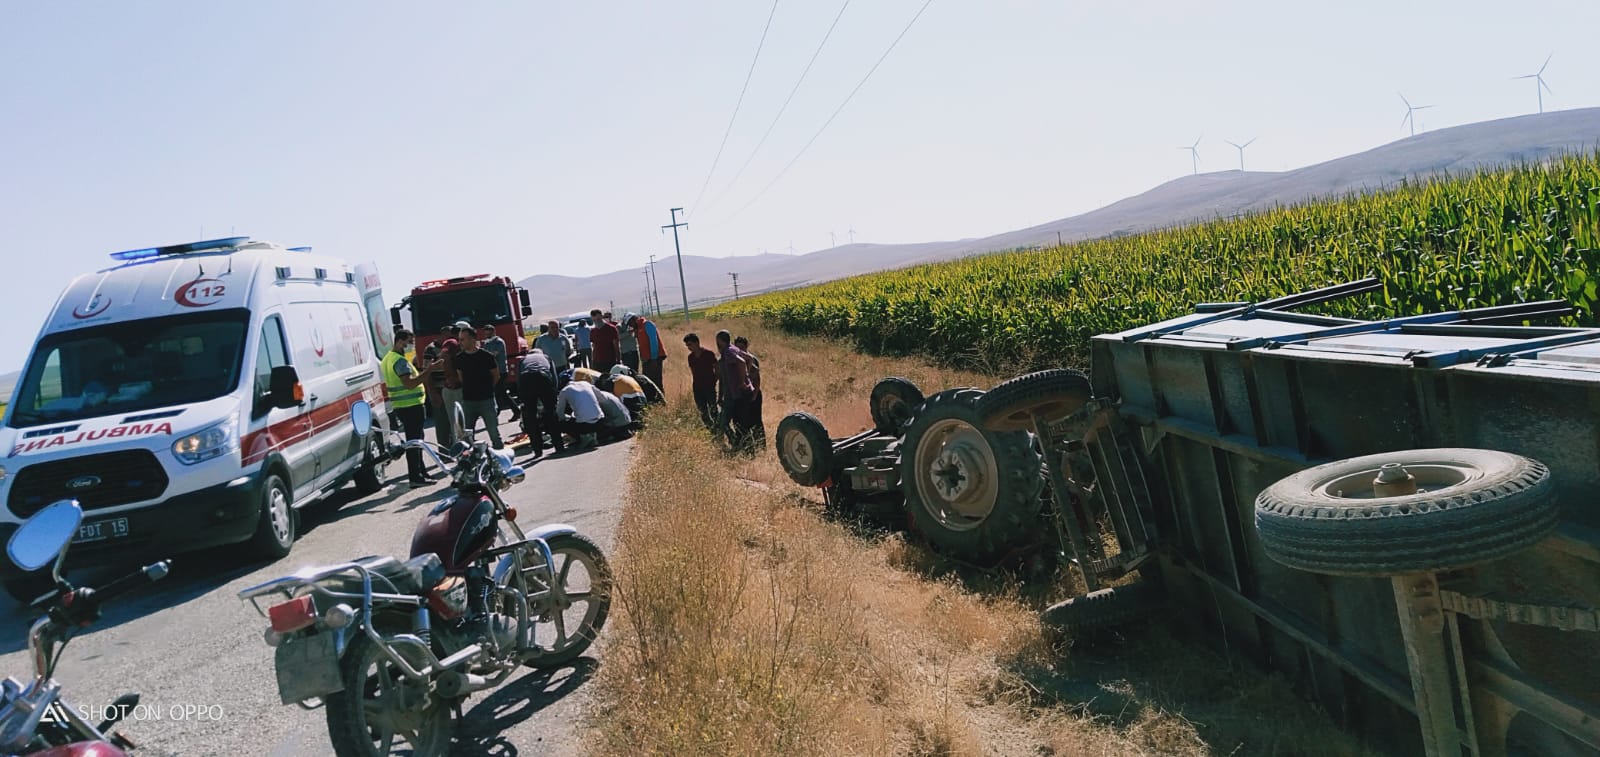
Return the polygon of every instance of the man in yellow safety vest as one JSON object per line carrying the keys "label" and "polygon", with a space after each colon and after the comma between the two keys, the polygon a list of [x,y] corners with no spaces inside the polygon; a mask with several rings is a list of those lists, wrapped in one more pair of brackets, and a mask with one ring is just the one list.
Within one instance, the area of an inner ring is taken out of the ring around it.
{"label": "man in yellow safety vest", "polygon": [[[425,356],[415,367],[405,356],[414,342],[414,333],[405,329],[396,329],[392,350],[384,356],[381,366],[390,408],[403,426],[405,437],[408,441],[423,438],[425,393],[422,387],[430,364]],[[414,488],[431,484],[427,475],[422,450],[409,448],[406,453],[410,486]]]}

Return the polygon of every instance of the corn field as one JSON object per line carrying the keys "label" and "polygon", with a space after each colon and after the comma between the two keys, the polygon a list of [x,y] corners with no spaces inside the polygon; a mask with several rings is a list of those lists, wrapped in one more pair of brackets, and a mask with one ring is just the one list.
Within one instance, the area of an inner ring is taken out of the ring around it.
{"label": "corn field", "polygon": [[710,311],[711,318],[755,315],[789,332],[851,338],[864,350],[889,353],[924,353],[960,363],[995,364],[993,356],[1012,356],[1011,369],[1086,362],[1090,337],[1188,313],[1200,302],[1256,301],[1369,276],[1382,280],[1383,291],[1324,305],[1317,313],[1369,319],[1543,299],[1566,299],[1580,310],[1569,323],[1594,326],[1598,282],[1590,274],[1600,262],[1600,152],[1455,178],[1405,183],[1387,192],[1277,209],[1242,218],[1074,244],[1042,251],[998,254],[867,275],[725,303]]}

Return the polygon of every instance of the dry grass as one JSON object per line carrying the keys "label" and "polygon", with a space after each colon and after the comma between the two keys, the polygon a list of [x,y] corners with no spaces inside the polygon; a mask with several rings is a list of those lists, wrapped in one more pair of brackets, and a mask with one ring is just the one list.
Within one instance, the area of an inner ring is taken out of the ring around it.
{"label": "dry grass", "polygon": [[[791,484],[770,452],[751,459],[723,457],[692,415],[680,332],[662,335],[673,347],[665,378],[671,406],[656,415],[637,445],[615,561],[618,591],[605,664],[599,672],[595,751],[602,754],[1082,755],[1256,753],[1356,753],[1350,742],[1276,680],[1231,672],[1219,658],[1172,641],[1159,631],[1129,640],[1111,659],[1099,660],[1056,643],[1037,623],[1039,597],[1003,576],[977,581],[946,569],[926,551],[894,535],[856,533],[823,517],[815,492]],[[927,389],[992,385],[993,379],[907,361],[863,356],[835,343],[787,337],[749,323],[698,324],[707,344],[718,325],[749,336],[765,367],[767,428],[772,431],[783,414],[805,409],[841,436],[871,425],[865,397],[878,376],[903,375]]]}

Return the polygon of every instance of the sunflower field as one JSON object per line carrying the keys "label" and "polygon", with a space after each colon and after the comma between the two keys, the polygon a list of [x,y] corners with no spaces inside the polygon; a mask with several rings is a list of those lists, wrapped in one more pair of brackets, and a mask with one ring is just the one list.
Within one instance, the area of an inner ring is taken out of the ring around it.
{"label": "sunflower field", "polygon": [[744,298],[712,308],[710,317],[756,316],[789,332],[853,339],[864,350],[886,353],[923,353],[956,363],[994,363],[994,356],[1022,356],[1005,365],[1014,369],[1086,362],[1090,337],[1188,313],[1200,302],[1257,301],[1370,276],[1383,281],[1383,291],[1319,306],[1317,313],[1368,319],[1545,299],[1566,299],[1580,310],[1569,323],[1594,326],[1600,258],[1600,152],[1452,178],[1406,183],[1387,191],[1276,209],[1241,218],[1085,242],[1045,250],[996,254],[854,277],[810,287]]}

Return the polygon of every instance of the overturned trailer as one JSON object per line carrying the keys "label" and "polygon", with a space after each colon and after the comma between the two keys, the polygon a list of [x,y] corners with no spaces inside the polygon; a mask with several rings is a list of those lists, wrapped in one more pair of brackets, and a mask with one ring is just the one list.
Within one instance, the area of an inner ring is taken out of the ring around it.
{"label": "overturned trailer", "polygon": [[1223,651],[1285,675],[1340,722],[1384,752],[1399,754],[1600,754],[1600,518],[1600,330],[1509,325],[1572,312],[1551,301],[1368,322],[1307,314],[1292,309],[1375,290],[1380,283],[1367,280],[1265,302],[1204,304],[1191,315],[1093,339],[1092,394],[1081,375],[1059,370],[1019,377],[988,391],[950,390],[927,398],[895,390],[874,431],[831,440],[814,420],[791,415],[778,433],[779,456],[797,482],[823,486],[831,498],[902,507],[914,527],[946,551],[984,561],[1033,543],[1057,547],[1082,576],[1089,593],[1049,610],[1046,619],[1073,630],[1126,621],[1163,606]]}

